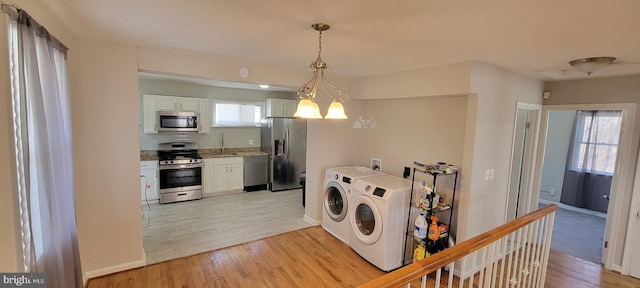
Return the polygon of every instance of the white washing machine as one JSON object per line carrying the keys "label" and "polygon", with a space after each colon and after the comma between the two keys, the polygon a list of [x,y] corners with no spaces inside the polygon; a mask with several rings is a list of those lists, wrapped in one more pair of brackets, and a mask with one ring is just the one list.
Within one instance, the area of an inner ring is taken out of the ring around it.
{"label": "white washing machine", "polygon": [[381,175],[386,175],[386,173],[376,171],[365,167],[350,166],[346,167],[340,167],[328,168],[325,173],[323,200],[323,206],[322,227],[328,232],[349,246],[350,224],[348,220],[349,200],[351,196],[352,185],[356,179]]}
{"label": "white washing machine", "polygon": [[352,195],[350,202],[349,220],[351,225],[350,236],[352,249],[369,262],[385,272],[401,267],[403,262],[405,237],[410,200],[411,181],[390,175],[359,179],[353,184]]}

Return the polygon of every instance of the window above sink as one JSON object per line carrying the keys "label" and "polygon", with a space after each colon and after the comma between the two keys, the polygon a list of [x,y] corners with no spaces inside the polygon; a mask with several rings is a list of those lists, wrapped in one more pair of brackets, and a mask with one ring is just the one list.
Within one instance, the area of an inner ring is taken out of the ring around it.
{"label": "window above sink", "polygon": [[212,120],[211,127],[259,127],[261,119],[263,118],[264,102],[258,101],[225,101],[215,100],[212,104]]}

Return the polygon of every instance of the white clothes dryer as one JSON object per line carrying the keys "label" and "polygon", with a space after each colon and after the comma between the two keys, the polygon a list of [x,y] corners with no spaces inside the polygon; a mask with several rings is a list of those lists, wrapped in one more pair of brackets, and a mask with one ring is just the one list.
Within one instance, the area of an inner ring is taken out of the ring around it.
{"label": "white clothes dryer", "polygon": [[404,251],[404,245],[410,201],[411,181],[391,175],[359,179],[353,184],[352,197],[350,203],[349,220],[351,225],[350,236],[352,249],[369,262],[384,271],[389,271],[402,266]]}
{"label": "white clothes dryer", "polygon": [[325,175],[323,199],[323,206],[322,227],[328,232],[348,246],[350,242],[349,237],[350,224],[348,218],[349,201],[353,182],[357,179],[382,175],[386,175],[386,173],[373,170],[369,168],[356,166],[349,166],[347,167],[337,167],[329,168],[325,171]]}

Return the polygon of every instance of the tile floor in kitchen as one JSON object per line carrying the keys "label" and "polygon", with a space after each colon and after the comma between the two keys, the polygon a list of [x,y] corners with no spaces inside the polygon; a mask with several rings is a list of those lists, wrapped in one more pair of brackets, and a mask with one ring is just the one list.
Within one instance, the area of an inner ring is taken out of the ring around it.
{"label": "tile floor in kitchen", "polygon": [[303,220],[304,213],[301,188],[278,192],[264,191],[246,192],[205,198],[198,200],[160,205],[160,204],[143,205],[143,243],[147,264],[151,264],[243,243],[312,226]]}

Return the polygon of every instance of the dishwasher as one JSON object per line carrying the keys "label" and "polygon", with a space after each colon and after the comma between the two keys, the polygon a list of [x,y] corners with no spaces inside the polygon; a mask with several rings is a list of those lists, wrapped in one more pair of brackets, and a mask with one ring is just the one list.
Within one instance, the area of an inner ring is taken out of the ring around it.
{"label": "dishwasher", "polygon": [[267,189],[268,179],[268,155],[264,155],[260,156],[244,156],[244,191],[254,191]]}

